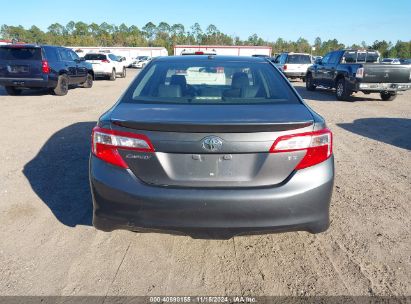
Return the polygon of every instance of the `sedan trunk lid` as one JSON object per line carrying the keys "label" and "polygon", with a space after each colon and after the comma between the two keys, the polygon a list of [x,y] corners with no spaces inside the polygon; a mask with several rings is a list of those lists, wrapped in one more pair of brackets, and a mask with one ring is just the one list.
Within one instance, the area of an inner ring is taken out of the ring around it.
{"label": "sedan trunk lid", "polygon": [[[216,105],[197,105],[120,103],[111,114],[112,129],[146,135],[151,141],[155,149],[155,153],[139,152],[119,149],[120,153],[132,172],[140,179],[149,184],[164,186],[193,187],[259,187],[279,184],[288,177],[305,154],[305,151],[296,151],[284,153],[269,153],[271,146],[280,135],[313,131],[313,117],[304,104]],[[216,146],[215,150],[210,146]]]}

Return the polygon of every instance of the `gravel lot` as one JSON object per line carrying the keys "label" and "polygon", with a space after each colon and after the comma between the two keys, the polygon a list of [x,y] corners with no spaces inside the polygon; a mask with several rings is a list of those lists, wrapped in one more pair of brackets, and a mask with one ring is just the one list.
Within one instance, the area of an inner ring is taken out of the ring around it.
{"label": "gravel lot", "polygon": [[301,82],[293,83],[312,108],[325,117],[334,133],[335,141],[336,178],[331,210],[332,224],[328,231],[319,235],[312,235],[304,232],[235,237],[229,240],[194,240],[189,237],[154,233],[141,234],[124,231],[109,233],[96,231],[91,225],[91,204],[87,176],[90,131],[98,117],[115,102],[137,72],[131,70],[127,78],[111,81],[96,81],[92,89],[75,88],[64,97],[51,96],[41,92],[27,93],[18,97],[8,96],[0,89],[1,118],[0,185],[0,295],[290,295],[411,295],[411,152],[411,91],[390,102],[381,102],[378,95],[358,94],[354,103],[336,101],[333,92],[307,92]]}

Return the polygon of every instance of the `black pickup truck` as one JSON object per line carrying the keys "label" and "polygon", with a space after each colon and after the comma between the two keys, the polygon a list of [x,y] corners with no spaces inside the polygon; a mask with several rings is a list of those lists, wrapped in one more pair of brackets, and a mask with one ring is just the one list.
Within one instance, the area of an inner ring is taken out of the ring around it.
{"label": "black pickup truck", "polygon": [[310,66],[307,71],[306,78],[306,89],[312,91],[318,86],[336,89],[336,96],[338,100],[352,101],[350,97],[354,92],[360,91],[366,94],[373,93],[379,93],[382,100],[394,100],[398,91],[404,91],[411,88],[411,70],[408,66],[402,65],[389,65],[380,63],[379,53],[371,50],[364,51],[356,50],[338,50],[327,53],[323,58],[316,61],[314,65]]}
{"label": "black pickup truck", "polygon": [[24,44],[17,44],[0,46],[0,85],[4,87],[9,95],[17,95],[21,93],[22,89],[28,89],[48,88],[56,95],[66,95],[70,85],[75,85],[80,84],[87,88],[91,88],[93,84],[94,74],[91,64],[86,62],[70,49],[57,46],[43,46]]}

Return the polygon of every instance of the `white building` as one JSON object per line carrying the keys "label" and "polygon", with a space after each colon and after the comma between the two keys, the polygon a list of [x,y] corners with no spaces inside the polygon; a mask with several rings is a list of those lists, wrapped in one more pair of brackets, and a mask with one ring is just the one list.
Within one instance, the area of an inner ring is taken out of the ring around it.
{"label": "white building", "polygon": [[185,53],[190,53],[203,52],[206,54],[226,55],[231,56],[250,56],[254,55],[271,56],[272,48],[268,46],[232,46],[210,45],[175,45],[174,48],[174,55],[181,55]]}
{"label": "white building", "polygon": [[113,53],[118,56],[129,58],[135,58],[138,56],[148,56],[153,57],[164,56],[168,56],[168,52],[167,52],[166,48],[162,47],[92,47],[72,46],[67,47],[72,49],[81,57],[88,53],[93,52],[109,52]]}

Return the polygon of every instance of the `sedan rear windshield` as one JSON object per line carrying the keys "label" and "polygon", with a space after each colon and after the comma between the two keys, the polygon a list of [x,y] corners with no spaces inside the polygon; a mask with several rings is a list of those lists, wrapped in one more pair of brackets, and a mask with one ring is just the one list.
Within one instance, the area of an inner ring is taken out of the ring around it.
{"label": "sedan rear windshield", "polygon": [[311,64],[311,59],[309,55],[288,55],[287,59],[287,63],[294,64]]}
{"label": "sedan rear windshield", "polygon": [[155,103],[220,104],[235,103],[248,104],[263,103],[299,103],[299,99],[277,70],[269,62],[221,61],[209,59],[177,62],[169,61],[152,62],[137,78],[130,87],[125,97],[124,101]]}
{"label": "sedan rear windshield", "polygon": [[26,47],[3,47],[1,48],[0,49],[0,59],[5,60],[40,60],[42,59],[41,50],[40,48]]}
{"label": "sedan rear windshield", "polygon": [[106,59],[106,55],[104,54],[87,54],[84,56],[85,60],[104,60]]}

